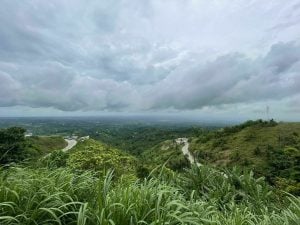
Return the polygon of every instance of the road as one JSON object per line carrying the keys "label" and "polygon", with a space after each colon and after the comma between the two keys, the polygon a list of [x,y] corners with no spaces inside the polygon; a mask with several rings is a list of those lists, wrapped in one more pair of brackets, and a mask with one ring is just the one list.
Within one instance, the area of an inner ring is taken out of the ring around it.
{"label": "road", "polygon": [[74,147],[77,143],[77,141],[73,139],[65,139],[66,143],[67,141],[67,146],[61,150],[64,152],[66,152]]}
{"label": "road", "polygon": [[[203,165],[202,164],[197,162],[192,154],[190,153],[189,148],[188,138],[178,138],[177,140],[176,138],[176,143],[179,144],[184,144],[182,148],[182,151],[184,155],[187,155],[187,157],[191,164],[195,164],[199,167]],[[226,178],[228,178],[227,174],[223,173],[225,172],[219,172]]]}
{"label": "road", "polygon": [[190,153],[189,148],[188,138],[177,138],[176,141],[177,144],[183,144],[182,151],[184,155],[186,155],[191,164],[196,164],[197,166],[201,166],[201,164],[197,162],[196,161],[193,155]]}

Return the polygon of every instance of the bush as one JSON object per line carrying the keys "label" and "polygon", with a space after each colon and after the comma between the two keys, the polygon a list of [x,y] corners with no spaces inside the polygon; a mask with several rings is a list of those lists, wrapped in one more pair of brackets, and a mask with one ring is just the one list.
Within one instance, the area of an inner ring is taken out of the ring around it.
{"label": "bush", "polygon": [[55,168],[66,167],[67,165],[67,160],[69,156],[70,155],[66,152],[61,151],[63,150],[58,150],[54,151],[50,154],[41,159],[40,162],[41,165],[39,166],[45,166],[51,169]]}
{"label": "bush", "polygon": [[91,139],[83,142],[78,143],[76,147],[70,151],[69,156],[67,160],[67,166],[74,170],[79,171],[92,170],[104,174],[110,169],[113,168],[115,172],[115,175],[119,176],[126,173],[135,173],[136,169],[135,168],[136,162],[135,158],[125,153],[101,143]]}
{"label": "bush", "polygon": [[25,132],[26,130],[22,128],[16,127],[13,127],[5,129],[0,129],[0,164],[4,164],[13,162],[17,162],[25,159],[28,154],[26,151]]}
{"label": "bush", "polygon": [[256,155],[256,156],[261,154],[261,151],[259,147],[257,146],[254,150],[254,155]]}

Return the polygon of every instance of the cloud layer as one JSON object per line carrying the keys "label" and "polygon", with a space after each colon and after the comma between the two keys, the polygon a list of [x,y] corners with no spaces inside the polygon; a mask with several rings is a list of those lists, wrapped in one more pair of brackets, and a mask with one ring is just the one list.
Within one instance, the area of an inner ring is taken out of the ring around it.
{"label": "cloud layer", "polygon": [[112,1],[78,0],[73,1],[61,0],[46,1],[30,0],[21,1],[13,0],[3,0],[0,9],[0,107],[9,107],[20,106],[38,108],[49,108],[65,111],[116,111],[133,112],[137,111],[192,110],[204,110],[208,107],[214,108],[261,104],[273,102],[275,108],[282,108],[280,113],[296,112],[300,110],[296,105],[300,93],[300,1],[295,1],[270,3],[258,1],[194,1],[172,0],[162,1],[116,0]]}

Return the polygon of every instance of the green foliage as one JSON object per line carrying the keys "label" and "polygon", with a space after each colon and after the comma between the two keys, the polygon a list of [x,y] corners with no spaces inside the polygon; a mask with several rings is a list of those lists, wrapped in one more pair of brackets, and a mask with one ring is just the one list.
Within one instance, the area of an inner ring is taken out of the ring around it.
{"label": "green foliage", "polygon": [[218,147],[222,147],[226,144],[226,140],[223,138],[218,138],[220,139],[215,139],[212,143],[212,147],[214,148]]}
{"label": "green foliage", "polygon": [[[163,141],[185,136],[186,137],[191,137],[197,134],[200,134],[208,129],[212,129],[214,127],[210,127],[204,130],[199,124],[189,123],[185,121],[176,122],[170,118],[166,118],[171,121],[162,121],[158,118],[153,120],[145,118],[140,119],[127,117],[123,118],[111,117],[104,117],[100,118],[94,117],[88,118],[25,118],[4,119],[0,121],[0,127],[6,127],[18,125],[24,127],[35,135],[51,135],[68,136],[74,134],[80,136],[84,136],[88,135],[92,138],[100,141],[111,146],[134,155],[138,156],[149,149]],[[60,149],[59,147],[54,150]]]}
{"label": "green foliage", "polygon": [[251,120],[247,121],[239,125],[234,126],[230,127],[225,127],[224,129],[224,133],[226,134],[230,134],[238,132],[248,127],[254,127],[252,126],[261,127],[273,127],[277,125],[278,125],[278,123],[272,119],[269,121],[264,121],[260,119],[255,121]]}
{"label": "green foliage", "polygon": [[139,164],[136,169],[136,171],[137,177],[142,179],[145,178],[149,176],[150,172],[149,168],[141,164]]}
{"label": "green foliage", "polygon": [[[201,136],[190,140],[193,154],[217,166],[221,162],[229,166],[237,165],[246,168],[253,168],[255,173],[240,170],[235,167],[221,170],[207,166],[189,168],[190,164],[181,152],[181,146],[172,141],[160,142],[162,137],[156,137],[161,131],[154,131],[148,138],[144,137],[146,133],[137,134],[129,132],[120,136],[129,138],[124,145],[119,141],[111,145],[98,142],[92,139],[80,142],[71,150],[66,153],[56,150],[62,138],[48,140],[31,138],[27,140],[15,130],[8,132],[14,135],[3,136],[3,146],[17,146],[25,158],[34,156],[29,150],[38,151],[39,155],[52,151],[49,156],[41,158],[38,163],[30,168],[12,167],[0,170],[0,224],[20,224],[24,225],[39,224],[111,224],[149,224],[153,225],[174,224],[237,225],[282,225],[300,225],[300,198],[294,196],[299,194],[299,166],[300,124],[278,124],[273,121],[251,121],[232,129],[210,132],[194,129],[192,133]],[[140,160],[120,150],[116,146],[138,146],[138,152],[143,151]],[[117,126],[111,130],[101,129],[102,134],[107,134],[107,140],[113,140],[110,131],[121,128]],[[294,194],[283,193],[268,184],[259,174],[267,174],[266,180],[280,189]],[[131,135],[137,137],[137,144],[129,144]],[[143,149],[143,139],[147,139],[144,145]],[[151,142],[156,144],[149,148]]]}
{"label": "green foliage", "polygon": [[279,149],[272,149],[268,158],[269,171],[270,177],[269,176],[270,181],[276,185],[280,188],[296,195],[300,195],[300,150],[296,148],[287,146],[283,150]]}
{"label": "green foliage", "polygon": [[116,174],[118,175],[126,173],[135,173],[135,166],[137,162],[135,158],[117,149],[104,144],[99,142],[92,139],[90,139],[78,143],[70,152],[69,157],[67,161],[67,165],[71,168],[75,170],[92,170],[105,173],[109,169],[113,168]]}
{"label": "green foliage", "polygon": [[208,167],[203,166],[199,167],[194,167],[183,176],[183,183],[185,191],[194,191],[196,195],[208,201],[212,201],[219,208],[223,210],[230,209],[232,203],[246,207],[246,206],[252,211],[258,213],[264,213],[260,210],[264,210],[264,206],[273,207],[275,208],[276,204],[280,204],[280,202],[271,188],[264,180],[264,178],[255,178],[253,172],[243,172],[234,167],[232,170],[219,171]]}
{"label": "green foliage", "polygon": [[[245,167],[254,171],[257,176],[265,176],[268,182],[273,185],[277,184],[276,179],[283,178],[290,180],[291,183],[300,182],[300,138],[298,134],[300,133],[300,123],[277,123],[273,121],[265,121],[259,120],[257,121],[249,121],[243,124],[236,126],[222,129],[222,130],[208,132],[207,134],[201,134],[201,137],[192,139],[190,146],[191,151],[198,157],[198,161],[203,163],[212,164],[218,166],[225,166],[229,167],[236,166]],[[296,188],[284,188],[284,190],[296,190]],[[293,191],[294,194],[298,191]],[[282,188],[284,185],[280,185]]]}
{"label": "green foliage", "polygon": [[111,170],[103,177],[97,178],[94,173],[88,172],[78,175],[67,169],[57,169],[52,172],[46,169],[11,168],[0,173],[0,222],[5,225],[12,224],[28,225],[35,224],[78,224],[82,225],[141,224],[157,225],[170,224],[237,225],[264,225],[268,224],[277,225],[283,224],[288,225],[297,225],[300,221],[300,199],[290,195],[284,196],[279,201],[276,195],[262,179],[255,179],[251,173],[242,173],[236,170],[230,171],[220,171],[207,167],[193,168],[185,173],[168,179],[162,172],[159,177],[132,182],[122,179],[114,181],[114,174]]}
{"label": "green foliage", "polygon": [[42,167],[46,167],[50,169],[58,168],[62,167],[66,167],[67,165],[67,161],[70,153],[64,152],[61,150],[57,150],[55,151],[54,151],[50,154],[45,157],[42,158],[38,161],[37,166]]}
{"label": "green foliage", "polygon": [[254,155],[260,155],[261,154],[261,150],[260,150],[259,146],[256,146],[255,150],[254,148]]}
{"label": "green foliage", "polygon": [[156,126],[151,125],[137,124],[131,124],[124,126],[110,126],[105,129],[101,129],[92,135],[93,138],[99,140],[104,143],[108,144],[116,148],[121,149],[131,154],[138,156],[142,155],[144,151],[151,149],[155,146],[166,140],[176,139],[176,138],[184,136],[190,137],[191,136],[198,131],[202,131],[202,128],[194,128],[178,126],[175,125],[171,126],[156,125]]}
{"label": "green foliage", "polygon": [[39,152],[39,156],[44,155],[53,151],[63,149],[67,144],[63,137],[59,136],[32,136],[26,138],[28,148],[33,149],[38,152]]}
{"label": "green foliage", "polygon": [[1,171],[0,180],[0,224],[18,224],[22,225],[37,224],[71,224],[78,220],[80,215],[82,216],[85,204],[83,202],[90,201],[94,194],[96,187],[96,183],[90,173],[85,173],[81,175],[72,174],[69,170],[62,169],[53,171],[46,169],[41,169],[35,170],[24,168],[12,168],[7,171]]}
{"label": "green foliage", "polygon": [[27,153],[25,150],[25,129],[17,127],[12,127],[10,128],[4,129],[0,129],[0,164],[4,164],[12,162],[17,162],[22,160],[26,157]]}
{"label": "green foliage", "polygon": [[240,152],[237,150],[236,150],[233,152],[232,153],[230,157],[231,160],[235,162],[236,162],[240,161],[241,157]]}
{"label": "green foliage", "polygon": [[0,129],[0,164],[5,164],[13,162],[19,162],[25,160],[29,160],[33,159],[35,160],[39,157],[55,150],[61,149],[66,146],[66,142],[62,137],[56,136],[46,136],[40,137],[36,136],[30,137],[25,138],[25,129],[17,127],[13,127],[5,129]]}
{"label": "green foliage", "polygon": [[278,177],[275,182],[276,186],[280,189],[298,196],[300,196],[300,182],[295,180],[289,179]]}
{"label": "green foliage", "polygon": [[175,171],[182,171],[185,169],[190,167],[190,163],[186,157],[183,154],[181,150],[182,146],[176,143],[175,140],[171,140],[173,141],[164,141],[148,150],[144,151],[142,155],[141,156],[141,161],[146,164],[153,168],[159,165],[163,165],[166,161],[166,167],[167,167]]}

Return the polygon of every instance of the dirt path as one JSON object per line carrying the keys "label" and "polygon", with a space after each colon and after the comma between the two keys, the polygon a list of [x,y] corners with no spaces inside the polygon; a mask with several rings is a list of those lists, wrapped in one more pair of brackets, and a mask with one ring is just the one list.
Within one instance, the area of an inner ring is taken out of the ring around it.
{"label": "dirt path", "polygon": [[64,148],[61,150],[64,152],[66,152],[73,148],[75,145],[76,147],[77,141],[73,139],[65,139],[65,141],[66,141],[68,145]]}
{"label": "dirt path", "polygon": [[177,140],[176,138],[176,143],[179,144],[183,144],[182,151],[184,155],[186,155],[191,164],[196,164],[197,166],[201,166],[201,164],[197,162],[196,161],[194,156],[190,153],[189,148],[188,138],[178,138]]}

